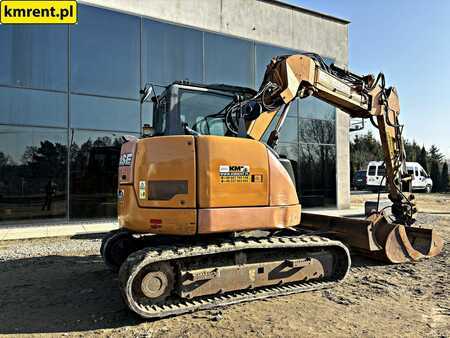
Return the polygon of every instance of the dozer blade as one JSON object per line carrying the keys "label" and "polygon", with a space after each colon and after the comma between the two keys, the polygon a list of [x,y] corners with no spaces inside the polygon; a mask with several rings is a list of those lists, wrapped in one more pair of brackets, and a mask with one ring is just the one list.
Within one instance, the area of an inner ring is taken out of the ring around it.
{"label": "dozer blade", "polygon": [[351,249],[368,257],[392,263],[401,263],[411,261],[416,261],[426,257],[432,257],[438,255],[441,251],[443,247],[443,239],[431,229],[407,226],[402,225],[389,222],[383,214],[373,214],[364,220],[341,217],[337,217],[307,213],[302,213],[300,228],[307,228],[318,232],[322,235],[338,239],[348,245]]}

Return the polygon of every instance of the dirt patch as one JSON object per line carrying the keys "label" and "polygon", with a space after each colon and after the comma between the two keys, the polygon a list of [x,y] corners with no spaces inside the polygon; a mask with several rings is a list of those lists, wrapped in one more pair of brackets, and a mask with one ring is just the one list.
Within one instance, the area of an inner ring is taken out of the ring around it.
{"label": "dirt patch", "polygon": [[[413,193],[416,198],[416,202],[419,212],[425,213],[440,214],[450,214],[450,193],[442,194]],[[358,192],[351,196],[351,201],[352,207],[361,207],[364,203],[364,202],[369,200],[373,201],[377,200],[378,195],[373,193],[362,193]],[[380,196],[380,200],[388,200],[387,193],[381,193]]]}
{"label": "dirt patch", "polygon": [[[332,289],[288,296],[227,307],[220,310],[204,311],[156,321],[144,321],[126,309],[121,300],[116,276],[107,270],[98,254],[99,238],[90,237],[73,239],[46,239],[0,243],[0,335],[8,334],[27,335],[34,334],[78,336],[82,335],[154,337],[181,337],[246,336],[250,337],[281,336],[363,336],[367,337],[392,336],[440,337],[450,335],[450,315],[449,284],[450,259],[448,244],[440,256],[414,264],[388,265],[354,256],[350,275],[342,284]],[[420,213],[418,220],[420,225],[432,226],[443,236],[446,243],[450,241],[450,216]],[[438,208],[438,203],[429,203],[430,208]],[[450,212],[448,203],[444,210]],[[429,195],[431,200],[438,196]]]}

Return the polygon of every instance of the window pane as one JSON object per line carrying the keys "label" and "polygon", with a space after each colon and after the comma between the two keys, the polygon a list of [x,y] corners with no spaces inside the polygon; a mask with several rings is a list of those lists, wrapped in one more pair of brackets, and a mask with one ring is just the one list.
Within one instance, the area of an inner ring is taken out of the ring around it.
{"label": "window pane", "polygon": [[103,218],[116,217],[117,213],[116,208],[116,201],[118,174],[118,165],[120,153],[121,141],[121,137],[124,133],[109,133],[85,131],[76,129],[71,131],[70,192],[70,219],[95,218]]}
{"label": "window pane", "polygon": [[107,130],[120,130],[125,131],[138,132],[140,124],[139,102],[135,101],[116,99],[112,99],[92,96],[76,95],[71,95],[71,128],[81,128]]}
{"label": "window pane", "polygon": [[153,126],[153,102],[147,102],[142,105],[142,118],[141,116],[142,121],[142,125],[145,124],[151,124],[149,125]]}
{"label": "window pane", "polygon": [[[292,103],[290,108],[286,119],[280,131],[280,142],[291,142],[298,143],[297,133],[298,135],[297,123],[298,125],[297,118],[298,100],[292,101]],[[265,132],[262,138],[262,142],[267,142],[271,132],[274,129],[281,114],[281,112],[278,112]]]}
{"label": "window pane", "polygon": [[280,134],[280,142],[298,143],[298,140],[297,119],[295,118],[290,118],[290,117],[285,119],[283,126],[281,127]]}
{"label": "window pane", "polygon": [[48,92],[35,90],[0,87],[0,123],[23,124],[62,127],[67,127],[67,94],[62,93]]}
{"label": "window pane", "polygon": [[210,93],[190,91],[186,90],[180,90],[180,101],[179,106],[181,123],[187,123],[188,127],[204,135],[215,135],[224,136],[228,130],[223,119],[210,116],[221,111],[233,100],[233,96],[228,96]]}
{"label": "window pane", "polygon": [[280,157],[289,159],[291,163],[295,177],[296,183],[298,179],[298,165],[299,161],[298,144],[286,143],[282,143],[281,141],[276,148],[276,152],[280,155]]}
{"label": "window pane", "polygon": [[66,209],[67,148],[67,130],[22,127],[0,126],[0,223],[8,223],[12,221],[16,224],[19,220],[25,221],[40,219],[59,218],[65,221]]}
{"label": "window pane", "polygon": [[299,116],[304,118],[308,118],[328,120],[334,120],[335,116],[336,108],[333,106],[314,97],[309,97],[304,99],[299,100],[299,112],[300,112]]}
{"label": "window pane", "polygon": [[306,207],[318,206],[322,206],[336,203],[336,152],[334,146],[325,146],[306,144],[299,145],[299,162],[298,185],[299,193],[302,205]]}
{"label": "window pane", "polygon": [[68,30],[67,26],[38,25],[34,26],[0,25],[0,40],[2,45],[0,49],[0,84],[16,86],[55,90],[67,90],[67,79],[68,69],[67,65],[68,43]]}
{"label": "window pane", "polygon": [[254,83],[254,50],[253,43],[251,42],[235,38],[232,38],[210,33],[205,33],[205,75],[206,83],[221,83],[240,86],[253,87]]}
{"label": "window pane", "polygon": [[335,143],[335,125],[334,121],[318,120],[313,119],[309,119],[299,118],[299,136],[300,142],[309,143],[331,144],[334,145]]}
{"label": "window pane", "polygon": [[147,82],[151,82],[166,85],[176,80],[187,80],[195,82],[202,82],[203,78],[203,47],[202,32],[195,30],[147,20],[143,20],[143,42],[142,46],[143,60],[142,68],[143,72],[143,85]]}
{"label": "window pane", "polygon": [[266,68],[266,67],[270,62],[272,58],[277,56],[294,54],[297,53],[293,50],[280,47],[257,43],[255,46],[256,50],[256,81],[255,85],[258,89],[262,81]]}
{"label": "window pane", "polygon": [[140,19],[137,17],[92,7],[79,5],[79,24],[71,26],[71,88],[72,92],[131,98],[139,98],[139,70],[140,56],[139,47]]}

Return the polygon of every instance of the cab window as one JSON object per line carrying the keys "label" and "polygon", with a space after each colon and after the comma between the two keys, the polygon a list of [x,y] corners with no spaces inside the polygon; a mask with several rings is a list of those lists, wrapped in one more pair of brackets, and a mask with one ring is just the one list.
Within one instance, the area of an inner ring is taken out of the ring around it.
{"label": "cab window", "polygon": [[384,176],[385,174],[385,167],[383,166],[380,166],[378,167],[378,171],[377,175],[380,176]]}
{"label": "cab window", "polygon": [[373,176],[375,176],[376,170],[376,166],[369,166],[368,173],[368,175]]}
{"label": "cab window", "polygon": [[168,102],[167,97],[166,95],[159,97],[159,101],[158,103],[154,105],[153,126],[154,126],[156,135],[162,135],[165,133],[167,116],[168,106]]}
{"label": "cab window", "polygon": [[205,135],[217,135],[222,136],[226,135],[227,129],[225,122],[222,117],[217,115],[234,99],[231,95],[223,95],[211,92],[203,91],[192,91],[182,89],[180,93],[179,105],[181,122],[184,123],[193,130]]}

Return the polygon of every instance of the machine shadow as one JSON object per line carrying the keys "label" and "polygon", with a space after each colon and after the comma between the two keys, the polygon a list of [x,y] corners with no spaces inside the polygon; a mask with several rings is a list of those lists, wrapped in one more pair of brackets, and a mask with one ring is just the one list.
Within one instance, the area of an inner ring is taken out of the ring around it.
{"label": "machine shadow", "polygon": [[1,262],[0,269],[0,334],[22,334],[68,332],[113,328],[137,324],[143,321],[127,309],[122,301],[118,285],[117,275],[107,270],[99,256],[48,256],[14,260]]}
{"label": "machine shadow", "polygon": [[87,240],[98,239],[102,239],[105,237],[106,233],[104,232],[100,232],[96,233],[86,233],[73,235],[69,238],[71,239],[78,240],[84,240],[89,239]]}
{"label": "machine shadow", "polygon": [[[122,301],[118,285],[117,275],[109,271],[104,265],[100,256],[96,255],[89,256],[47,256],[13,260],[0,263],[0,335],[9,334],[21,334],[71,332],[81,332],[90,330],[119,328],[125,326],[136,325],[142,322],[142,319],[128,310]],[[359,256],[352,256],[353,267],[384,264]]]}

